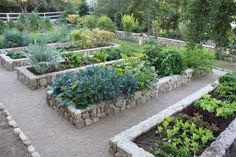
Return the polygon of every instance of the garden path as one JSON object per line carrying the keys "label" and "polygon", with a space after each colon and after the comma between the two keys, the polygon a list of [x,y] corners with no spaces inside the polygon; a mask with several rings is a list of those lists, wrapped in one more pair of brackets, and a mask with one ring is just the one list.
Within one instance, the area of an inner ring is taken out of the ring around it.
{"label": "garden path", "polygon": [[215,80],[224,72],[217,71],[205,77],[193,81],[189,84],[178,88],[171,92],[162,95],[157,99],[150,101],[144,105],[140,105],[134,109],[128,110],[124,112],[102,120],[91,126],[79,130],[74,127],[66,120],[62,117],[58,116],[56,112],[47,106],[45,96],[45,89],[41,89],[36,91],[32,91],[26,87],[17,80],[15,72],[8,72],[0,68],[0,102],[5,103],[6,107],[17,122],[20,127],[31,140],[36,149],[41,155],[43,157],[109,157],[108,148],[108,142],[110,138],[124,130],[144,120],[154,114],[173,104]]}

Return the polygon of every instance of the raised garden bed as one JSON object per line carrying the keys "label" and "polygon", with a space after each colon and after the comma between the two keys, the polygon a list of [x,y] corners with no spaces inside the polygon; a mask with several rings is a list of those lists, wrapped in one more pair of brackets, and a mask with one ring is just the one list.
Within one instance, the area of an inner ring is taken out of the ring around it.
{"label": "raised garden bed", "polygon": [[[221,87],[225,87],[225,80],[221,79],[221,84],[217,81],[205,87],[177,103],[173,105],[131,128],[126,130],[110,139],[110,152],[116,156],[129,157],[139,157],[143,156],[148,157],[163,156],[163,154],[168,155],[181,156],[180,154],[187,156],[193,156],[195,155],[203,157],[222,156],[226,155],[228,151],[232,151],[234,142],[236,138],[236,128],[235,109],[231,108],[224,110],[227,107],[234,105],[234,96],[228,97],[229,92],[225,95],[221,94],[217,95],[217,93]],[[180,131],[185,131],[189,129],[184,136]],[[204,133],[199,136],[197,132],[199,130]],[[176,141],[173,139],[180,139],[183,138],[184,140]],[[183,126],[178,128],[177,123]],[[177,147],[173,146],[175,142]],[[179,153],[178,155],[172,152]],[[206,105],[210,103],[213,104]]]}
{"label": "raised garden bed", "polygon": [[188,69],[181,75],[175,75],[161,78],[154,86],[152,90],[145,90],[136,92],[133,97],[132,97],[128,99],[120,98],[118,101],[114,102],[106,101],[108,102],[103,102],[99,104],[91,105],[84,109],[76,109],[75,106],[69,106],[59,107],[62,100],[63,99],[59,96],[54,96],[53,94],[53,90],[49,88],[47,92],[47,102],[49,106],[68,119],[76,128],[80,128],[91,125],[92,124],[100,120],[101,119],[113,114],[116,114],[123,111],[128,109],[133,108],[139,104],[142,104],[151,99],[154,98],[158,97],[159,94],[164,92],[173,90],[175,88],[184,84],[187,84],[192,78],[192,70]]}
{"label": "raised garden bed", "polygon": [[105,62],[94,64],[89,65],[81,67],[64,70],[50,73],[39,75],[35,74],[28,69],[30,69],[32,68],[28,66],[24,67],[20,67],[16,68],[17,70],[17,77],[22,83],[28,87],[33,90],[41,88],[46,88],[52,81],[66,73],[76,73],[78,70],[93,66],[106,65],[110,65],[122,61],[120,60],[115,60],[113,61]]}
{"label": "raised garden bed", "polygon": [[[12,51],[11,53],[4,54],[0,54],[0,62],[2,66],[3,67],[9,71],[12,71],[16,69],[16,67],[20,67],[29,65],[29,59],[27,58],[14,59],[8,56],[8,54],[16,53]],[[89,49],[80,50],[70,51],[68,52],[71,53],[86,55],[87,56],[92,55],[96,52],[98,51],[102,51],[108,49],[114,48],[118,48],[120,46],[117,44],[112,44],[112,46],[101,47]]]}
{"label": "raised garden bed", "polygon": [[16,69],[16,67],[20,67],[24,66],[29,65],[29,60],[27,58],[13,59],[7,55],[5,54],[0,54],[0,62],[1,66],[5,68],[8,71],[12,71]]}
{"label": "raised garden bed", "polygon": [[[13,52],[24,51],[26,51],[28,48],[28,46],[24,46],[26,47],[18,47],[12,48],[0,49],[0,54],[5,54]],[[65,42],[67,43],[56,43],[46,44],[49,46],[54,48],[63,47],[67,46],[71,44],[70,42]]]}

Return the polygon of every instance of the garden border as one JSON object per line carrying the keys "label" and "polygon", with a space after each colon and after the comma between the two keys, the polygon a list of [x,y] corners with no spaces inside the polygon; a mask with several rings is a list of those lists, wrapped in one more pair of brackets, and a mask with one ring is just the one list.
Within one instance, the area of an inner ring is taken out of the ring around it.
{"label": "garden border", "polygon": [[[16,67],[21,67],[26,66],[30,64],[30,62],[28,58],[17,59],[13,59],[9,57],[5,54],[0,54],[0,63],[2,66],[3,67],[8,71],[12,71],[16,70]],[[120,45],[114,43],[113,42],[111,46],[110,46],[94,48],[89,49],[85,49],[73,51],[68,51],[68,53],[82,54],[85,55],[90,56],[88,55],[93,55],[95,52],[100,51],[111,48],[118,48]]]}
{"label": "garden border", "polygon": [[20,67],[29,65],[29,61],[28,58],[14,59],[13,59],[5,54],[0,54],[0,65],[8,71],[12,71],[16,70],[16,67]]}
{"label": "garden border", "polygon": [[116,114],[125,110],[127,110],[136,106],[140,104],[142,104],[155,97],[156,98],[162,93],[167,92],[165,91],[170,91],[182,85],[186,84],[192,80],[192,75],[193,71],[192,69],[188,69],[181,75],[174,75],[161,78],[154,86],[151,90],[145,90],[136,92],[133,97],[128,99],[120,98],[117,102],[113,102],[109,101],[103,102],[96,105],[91,105],[85,109],[76,109],[75,106],[70,106],[58,107],[58,105],[62,102],[62,98],[58,96],[53,96],[53,91],[50,87],[47,93],[47,101],[48,105],[58,112],[60,114],[67,118],[77,129],[82,128],[86,126],[88,126],[102,119],[111,115]]}
{"label": "garden border", "polygon": [[5,115],[6,118],[8,122],[8,125],[13,128],[13,132],[18,136],[21,141],[27,148],[28,153],[31,154],[32,157],[40,157],[40,154],[36,151],[34,146],[32,145],[30,140],[29,139],[24,133],[18,126],[15,120],[12,119],[12,117],[8,111],[5,107],[4,104],[0,103],[0,110],[2,110]]}
{"label": "garden border", "polygon": [[[155,157],[154,155],[137,146],[133,141],[138,137],[143,134],[147,132],[159,124],[166,118],[182,110],[190,105],[195,101],[201,98],[205,94],[209,93],[214,90],[219,83],[218,81],[214,82],[215,86],[214,87],[210,84],[194,93],[162,111],[154,115],[146,120],[131,128],[124,131],[110,139],[109,144],[109,150],[113,155],[121,157]],[[220,157],[226,154],[226,150],[231,146],[236,138],[236,117],[231,123],[217,138],[202,154],[201,157],[209,157],[216,156]]]}
{"label": "garden border", "polygon": [[118,59],[120,60],[116,60],[105,62],[93,64],[88,65],[71,69],[64,70],[56,72],[49,73],[41,75],[35,75],[26,68],[28,68],[31,66],[19,67],[16,68],[17,72],[17,76],[18,80],[31,89],[34,90],[44,87],[45,88],[54,80],[59,77],[65,74],[66,73],[75,73],[79,70],[94,66],[105,65],[111,65],[119,62],[123,60],[124,59]]}
{"label": "garden border", "polygon": [[[4,54],[13,52],[22,51],[23,51],[27,50],[29,46],[23,46],[25,47],[20,47],[8,48],[0,49],[0,54]],[[63,47],[71,44],[71,42],[63,42],[65,43],[61,42],[56,42],[58,43],[50,43],[46,45],[49,46],[56,48],[59,47]]]}
{"label": "garden border", "polygon": [[[161,44],[165,46],[172,46],[177,47],[182,46],[187,43],[186,41],[175,39],[168,38],[162,37],[158,37],[156,40],[154,36],[151,36],[144,33],[131,33],[131,40],[138,41],[139,43],[139,40],[149,40],[156,41],[156,42]],[[120,40],[126,40],[128,39],[127,34],[125,31],[118,31],[117,29],[116,34],[116,38]],[[202,46],[210,49],[215,49],[215,46],[203,44]]]}

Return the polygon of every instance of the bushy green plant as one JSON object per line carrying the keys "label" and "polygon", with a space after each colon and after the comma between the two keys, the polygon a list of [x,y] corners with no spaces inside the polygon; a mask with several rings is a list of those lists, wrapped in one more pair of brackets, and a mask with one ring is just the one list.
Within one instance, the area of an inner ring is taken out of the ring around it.
{"label": "bushy green plant", "polygon": [[93,40],[93,44],[97,47],[107,46],[114,41],[115,37],[115,34],[111,32],[103,30],[101,30],[97,28],[92,30]]}
{"label": "bushy green plant", "polygon": [[67,19],[70,23],[75,24],[78,22],[78,18],[81,17],[77,14],[69,14]]}
{"label": "bushy green plant", "polygon": [[35,32],[39,31],[42,27],[42,23],[40,18],[38,14],[34,12],[32,13],[31,14],[29,18],[29,28],[31,32]]}
{"label": "bushy green plant", "polygon": [[171,157],[185,157],[194,156],[198,154],[202,147],[203,148],[206,144],[206,143],[213,139],[213,132],[207,128],[203,128],[194,122],[188,122],[188,119],[181,119],[178,117],[167,117],[161,124],[157,126],[157,130],[156,132],[160,138],[161,139],[154,143],[153,151],[154,155],[162,157],[170,156]]}
{"label": "bushy green plant", "polygon": [[18,18],[16,26],[18,31],[22,32],[28,29],[28,24],[27,17],[25,16],[28,16],[24,14],[20,14],[19,18]]}
{"label": "bushy green plant", "polygon": [[110,67],[92,67],[82,70],[78,71],[77,75],[71,76],[66,75],[55,81],[52,86],[54,90],[54,94],[58,95],[59,94],[63,99],[61,106],[69,105],[73,105],[77,108],[84,108],[89,105],[99,103],[103,101],[108,101],[110,100],[115,101],[119,98],[125,96],[123,97],[128,97],[134,94],[136,87],[136,79],[132,76],[127,74],[123,75],[118,75],[114,69]]}
{"label": "bushy green plant", "polygon": [[236,81],[232,82],[230,82],[221,84],[219,87],[218,86],[215,92],[218,96],[220,98],[226,101],[232,102],[236,102]]}
{"label": "bushy green plant", "polygon": [[0,38],[0,48],[4,48],[4,39],[1,35]]}
{"label": "bushy green plant", "polygon": [[109,32],[107,31],[96,29],[92,30],[92,31],[88,29],[79,29],[77,30],[76,30],[71,33],[72,39],[76,46],[83,49],[88,48],[98,47],[102,46],[106,46],[113,41],[115,36],[114,33]]}
{"label": "bushy green plant", "polygon": [[76,46],[82,49],[89,48],[91,48],[95,46],[93,42],[93,36],[92,31],[91,31],[88,29],[77,29],[79,30],[75,30],[71,33],[72,39]]}
{"label": "bushy green plant", "polygon": [[37,73],[42,74],[43,74],[48,70],[56,70],[60,68],[61,64],[61,54],[55,49],[48,46],[44,44],[39,44],[41,45],[31,45],[28,50],[26,54],[26,55],[29,59],[31,63],[31,65]]}
{"label": "bushy green plant", "polygon": [[199,100],[194,104],[198,107],[211,113],[216,113],[216,116],[221,117],[227,118],[226,119],[231,117],[235,114],[236,110],[236,102],[231,103],[223,102],[220,100],[214,99],[216,98],[211,98],[211,96],[210,95],[206,95],[201,99]]}
{"label": "bushy green plant", "polygon": [[160,76],[167,76],[177,74],[181,74],[185,69],[185,62],[182,54],[177,51],[173,48],[167,47],[169,48],[165,48],[161,46],[157,45],[150,45],[152,46],[147,46],[144,50],[144,52],[148,57],[149,62],[156,68],[157,72]]}
{"label": "bushy green plant", "polygon": [[12,53],[9,53],[6,55],[13,59],[17,59],[26,58],[25,52],[16,52]]}
{"label": "bushy green plant", "polygon": [[236,82],[236,72],[229,72],[231,73],[227,73],[227,74],[220,77],[219,80],[219,81],[221,84],[226,83]]}
{"label": "bushy green plant", "polygon": [[32,42],[31,38],[30,37],[27,33],[22,33],[17,31],[13,31],[13,30],[11,31],[7,31],[4,35],[4,47],[16,47],[25,46]]}
{"label": "bushy green plant", "polygon": [[89,15],[85,15],[87,16],[83,16],[79,18],[78,19],[78,24],[82,27],[86,27],[90,29],[96,28],[97,26],[97,20],[95,16]]}
{"label": "bushy green plant", "polygon": [[208,49],[204,48],[200,46],[192,47],[193,46],[189,47],[185,47],[181,48],[181,52],[183,53],[184,57],[184,59],[188,68],[192,68],[194,71],[194,75],[197,76],[202,75],[200,74],[208,73],[212,72],[212,71],[215,66],[215,53],[212,51]]}
{"label": "bushy green plant", "polygon": [[48,31],[51,31],[53,28],[53,24],[50,19],[51,18],[47,17],[43,20],[43,28]]}
{"label": "bushy green plant", "polygon": [[98,23],[98,28],[100,28],[102,30],[110,31],[111,32],[115,32],[116,29],[115,26],[114,22],[108,17],[106,16],[101,16],[100,18],[99,16]]}
{"label": "bushy green plant", "polygon": [[78,11],[79,15],[82,16],[89,15],[90,8],[89,7],[87,3],[85,2],[81,4]]}
{"label": "bushy green plant", "polygon": [[2,35],[5,31],[6,27],[5,23],[1,20],[0,21],[0,35]]}
{"label": "bushy green plant", "polygon": [[63,58],[65,58],[65,65],[67,68],[71,68],[80,67],[80,66],[88,64],[92,62],[92,58],[90,57],[78,54],[68,53],[64,54],[63,53]]}
{"label": "bushy green plant", "polygon": [[15,22],[14,24],[13,20],[9,20],[6,25],[7,25],[7,29],[14,29],[15,27]]}
{"label": "bushy green plant", "polygon": [[132,32],[139,27],[139,23],[137,19],[133,16],[133,14],[129,15],[126,15],[122,16],[122,21],[121,19],[123,27],[126,32],[130,33]]}
{"label": "bushy green plant", "polygon": [[40,33],[31,33],[32,38],[34,42],[39,43],[45,43],[62,42],[69,41],[69,35],[68,37],[69,31],[69,30],[67,26],[63,25],[62,26],[58,26],[56,27],[52,30],[48,32]]}
{"label": "bushy green plant", "polygon": [[134,57],[128,57],[125,55],[123,55],[123,58],[125,61],[118,63],[112,66],[116,68],[117,72],[123,74],[127,73],[136,77],[137,81],[138,90],[140,90],[152,88],[153,84],[158,80],[158,77],[155,70],[155,67],[150,66],[149,63],[142,59],[146,56],[145,55],[141,53]]}

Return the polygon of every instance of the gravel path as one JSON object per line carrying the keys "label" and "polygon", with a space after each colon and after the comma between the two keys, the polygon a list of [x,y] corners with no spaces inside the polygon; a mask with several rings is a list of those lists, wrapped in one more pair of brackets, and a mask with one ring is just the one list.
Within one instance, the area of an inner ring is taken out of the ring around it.
{"label": "gravel path", "polygon": [[6,106],[9,111],[17,122],[20,127],[31,140],[33,144],[42,157],[109,157],[108,148],[108,142],[111,137],[132,126],[171,105],[215,80],[224,73],[215,70],[214,73],[202,78],[193,81],[189,84],[181,87],[171,92],[162,95],[157,99],[132,109],[100,121],[93,125],[79,130],[74,128],[72,125],[47,106],[45,99],[45,89],[41,89],[36,91],[32,91],[20,83],[16,78],[16,72],[7,72],[0,67],[0,99]]}

